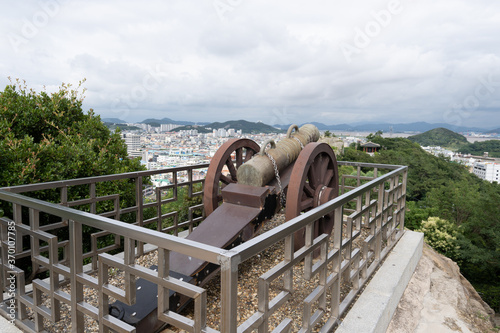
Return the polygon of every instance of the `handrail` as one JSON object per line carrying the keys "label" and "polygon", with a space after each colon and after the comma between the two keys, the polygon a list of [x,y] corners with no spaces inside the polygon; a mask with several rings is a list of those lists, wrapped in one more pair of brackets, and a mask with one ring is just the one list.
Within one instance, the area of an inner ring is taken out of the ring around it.
{"label": "handrail", "polygon": [[138,177],[146,177],[157,174],[168,173],[198,169],[208,168],[209,164],[207,163],[189,166],[185,166],[161,169],[132,172],[118,174],[98,176],[56,181],[23,185],[11,186],[0,188],[0,190],[3,190],[15,193],[21,193],[30,191],[34,191],[71,186],[82,185],[99,182],[116,180],[137,178]]}
{"label": "handrail", "polygon": [[[256,254],[265,248],[284,238],[291,233],[293,233],[305,227],[311,221],[317,220],[321,217],[331,212],[359,196],[359,192],[363,192],[378,185],[408,169],[408,166],[397,166],[398,168],[365,184],[358,187],[356,191],[352,191],[345,193],[330,201],[298,216],[274,228],[272,233],[264,233],[255,237],[244,243],[232,249],[232,253],[238,253],[242,262]],[[261,247],[260,251],[256,251],[256,247]],[[355,164],[363,166],[359,163]]]}

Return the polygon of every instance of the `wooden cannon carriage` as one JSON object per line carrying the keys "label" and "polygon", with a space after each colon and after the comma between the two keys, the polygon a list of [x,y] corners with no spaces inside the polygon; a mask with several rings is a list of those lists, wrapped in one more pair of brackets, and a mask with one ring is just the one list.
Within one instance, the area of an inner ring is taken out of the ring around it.
{"label": "wooden cannon carriage", "polygon": [[[204,207],[206,219],[185,238],[225,249],[234,247],[252,238],[264,223],[284,208],[287,221],[338,196],[338,170],[335,155],[331,147],[325,143],[318,143],[319,131],[314,125],[306,124],[299,128],[295,124],[290,127],[285,138],[277,143],[269,141],[260,146],[251,139],[231,139],[220,147],[214,156],[208,169],[204,187]],[[156,319],[156,294],[157,286],[147,281],[138,281],[137,285],[145,284],[136,294],[137,304],[130,306],[117,302],[111,306],[111,314],[121,318],[137,327],[137,332],[152,332],[163,324]],[[218,272],[220,267],[173,251],[170,256],[170,275],[199,286],[205,286]],[[315,224],[314,237],[324,233],[331,234],[334,225],[333,213],[320,218]],[[171,292],[170,301],[170,310],[179,311],[191,300]],[[294,241],[295,251],[305,245],[305,231],[300,231],[295,234]],[[149,300],[153,300],[151,309],[143,302]]]}

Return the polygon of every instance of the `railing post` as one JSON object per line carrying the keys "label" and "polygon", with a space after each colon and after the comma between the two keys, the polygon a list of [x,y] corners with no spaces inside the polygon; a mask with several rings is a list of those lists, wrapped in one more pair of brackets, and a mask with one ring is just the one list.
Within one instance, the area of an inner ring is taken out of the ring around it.
{"label": "railing post", "polygon": [[229,333],[233,332],[237,332],[237,300],[238,278],[238,268],[239,260],[235,260],[239,257],[221,255],[220,261],[221,263],[221,308],[222,312],[221,317],[221,332],[225,332]]}
{"label": "railing post", "polygon": [[81,223],[71,220],[69,222],[70,251],[71,291],[71,310],[72,332],[77,332],[84,333],[84,317],[83,313],[77,310],[78,304],[79,303],[84,301],[83,288],[83,284],[77,281],[77,275],[83,273],[82,243],[82,227]]}
{"label": "railing post", "polygon": [[406,195],[407,187],[406,189],[407,183],[407,179],[408,169],[407,167],[403,173],[402,185],[401,194],[402,198],[401,199],[401,212],[400,227],[401,231],[404,231],[406,207]]}
{"label": "railing post", "polygon": [[[136,204],[137,210],[136,221],[138,225],[142,227],[143,225],[144,214],[143,209],[143,194],[142,189],[143,187],[142,176],[138,176],[136,179]],[[137,256],[142,256],[144,253],[144,243],[142,242],[137,242]]]}

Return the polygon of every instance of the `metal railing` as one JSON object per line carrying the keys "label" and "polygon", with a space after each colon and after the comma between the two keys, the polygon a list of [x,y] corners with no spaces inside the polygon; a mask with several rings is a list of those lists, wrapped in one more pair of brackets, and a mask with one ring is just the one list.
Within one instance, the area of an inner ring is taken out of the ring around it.
{"label": "metal railing", "polygon": [[[230,250],[226,250],[177,237],[180,230],[190,232],[203,220],[202,205],[198,202],[188,209],[186,221],[179,221],[179,211],[165,211],[164,207],[176,202],[180,189],[190,198],[201,197],[202,191],[195,188],[204,182],[193,174],[203,175],[208,165],[203,165],[28,185],[0,189],[0,202],[4,203],[5,216],[0,219],[1,243],[0,286],[4,292],[1,299],[0,313],[26,331],[41,332],[47,324],[61,320],[62,304],[69,305],[72,331],[85,332],[84,317],[97,321],[100,331],[134,332],[134,327],[108,314],[110,298],[129,304],[135,303],[135,279],[140,277],[158,285],[158,319],[180,329],[195,332],[219,331],[224,332],[266,332],[273,328],[279,332],[298,327],[303,331],[328,331],[335,328],[364,285],[404,231],[407,167],[358,163],[339,162],[340,169],[349,172],[341,177],[339,197],[276,227]],[[169,258],[171,250],[220,266],[220,323],[207,323],[207,290],[169,276]],[[283,253],[282,260],[262,275],[244,277],[258,282],[258,306],[249,316],[240,316],[242,304],[238,302],[239,269],[244,262],[272,246],[278,246]],[[291,304],[297,278],[316,282],[313,290],[298,304],[303,311],[299,319],[287,318],[275,324],[275,314]],[[194,314],[190,317],[169,310],[169,290],[194,299]],[[314,221],[331,212],[335,215],[335,226],[331,236],[324,234],[313,240]],[[144,244],[150,244],[158,250],[158,271],[138,265],[135,259],[144,255]],[[168,185],[156,188],[154,198],[144,199],[143,191],[151,176],[167,175]],[[127,193],[105,193],[115,181],[134,189],[134,198],[127,198]],[[124,288],[119,288],[110,283],[109,268],[124,271]],[[306,245],[294,253],[294,233],[306,227]],[[36,196],[39,191],[50,191],[58,203],[51,203],[27,196]],[[84,294],[84,287],[97,295],[98,306],[90,304]],[[350,291],[342,296],[340,291],[342,284],[350,284]],[[123,257],[111,255],[123,250]],[[24,285],[31,282],[32,292]],[[23,269],[19,267],[22,262],[29,265]],[[282,281],[276,290],[276,281]]]}

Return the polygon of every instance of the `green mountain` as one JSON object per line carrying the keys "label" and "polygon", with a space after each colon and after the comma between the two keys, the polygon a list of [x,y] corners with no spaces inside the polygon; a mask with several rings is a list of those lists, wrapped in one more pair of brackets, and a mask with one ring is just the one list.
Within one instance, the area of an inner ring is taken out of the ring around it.
{"label": "green mountain", "polygon": [[187,125],[179,127],[178,127],[170,131],[174,132],[178,132],[182,130],[197,130],[199,134],[200,133],[212,133],[212,130],[209,130],[203,126],[193,125]]}
{"label": "green mountain", "polygon": [[243,133],[253,134],[264,133],[279,133],[283,131],[272,126],[265,124],[261,122],[250,122],[243,120],[237,120],[235,121],[227,121],[223,123],[217,122],[212,123],[205,126],[214,129],[225,128],[227,129],[232,128],[236,130],[242,130]]}
{"label": "green mountain", "polygon": [[408,137],[410,141],[420,144],[422,146],[433,146],[452,147],[456,147],[467,144],[467,139],[463,136],[459,134],[445,128],[436,128],[420,134]]}
{"label": "green mountain", "polygon": [[486,132],[486,134],[499,133],[500,133],[500,128],[499,128]]}
{"label": "green mountain", "polygon": [[236,130],[240,130],[244,133],[248,134],[269,133],[280,133],[284,131],[268,125],[261,122],[254,123],[243,120],[237,120],[235,121],[227,121],[222,123],[218,122],[211,123],[204,126],[199,126],[195,127],[189,126],[185,126],[174,129],[174,131],[177,131],[189,129],[197,129],[201,133],[210,132],[214,129],[224,128],[227,129],[231,128]]}
{"label": "green mountain", "polygon": [[129,122],[122,120],[118,118],[101,118],[101,121],[105,123],[120,124],[125,124]]}
{"label": "green mountain", "polygon": [[469,154],[477,156],[483,156],[484,152],[488,152],[489,157],[500,157],[500,140],[488,140],[486,141],[480,141],[472,143],[465,144],[458,147],[458,151],[465,154]]}

